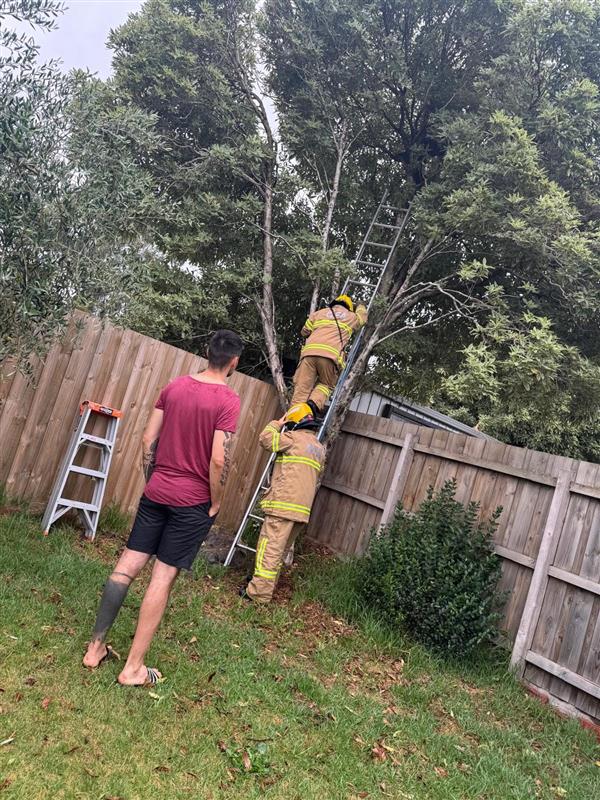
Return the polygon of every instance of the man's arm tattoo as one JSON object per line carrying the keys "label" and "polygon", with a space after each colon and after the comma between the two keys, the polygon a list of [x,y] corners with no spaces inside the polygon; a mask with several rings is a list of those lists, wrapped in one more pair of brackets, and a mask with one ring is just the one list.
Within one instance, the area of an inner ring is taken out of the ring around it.
{"label": "man's arm tattoo", "polygon": [[223,487],[227,480],[231,464],[231,450],[233,442],[233,434],[230,432],[224,432],[224,463],[220,479],[220,483]]}
{"label": "man's arm tattoo", "polygon": [[143,471],[147,482],[149,481],[155,467],[156,457],[156,452],[159,441],[158,437],[150,444],[149,448],[143,447]]}

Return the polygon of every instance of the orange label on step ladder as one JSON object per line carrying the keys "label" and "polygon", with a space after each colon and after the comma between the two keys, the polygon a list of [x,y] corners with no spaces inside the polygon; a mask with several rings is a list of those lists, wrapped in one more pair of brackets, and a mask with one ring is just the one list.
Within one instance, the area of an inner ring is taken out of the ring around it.
{"label": "orange label on step ladder", "polygon": [[91,401],[85,401],[80,404],[80,415],[88,408],[93,412],[102,414],[106,416],[120,418],[124,415],[122,411]]}

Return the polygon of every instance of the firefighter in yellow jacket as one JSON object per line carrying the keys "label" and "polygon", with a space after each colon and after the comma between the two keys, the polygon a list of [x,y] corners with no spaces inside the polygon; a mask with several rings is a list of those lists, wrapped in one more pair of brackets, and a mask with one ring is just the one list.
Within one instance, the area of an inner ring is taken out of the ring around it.
{"label": "firefighter in yellow jacket", "polygon": [[308,404],[303,403],[292,406],[283,418],[269,423],[260,435],[259,442],[264,449],[277,454],[272,475],[270,487],[263,497],[261,504],[265,517],[258,539],[254,575],[241,595],[254,601],[266,603],[271,600],[286,552],[292,547],[297,536],[309,519],[311,509],[325,459],[325,448],[317,439],[318,424]]}
{"label": "firefighter in yellow jacket", "polygon": [[367,310],[364,305],[359,305],[355,312],[353,300],[348,295],[340,295],[328,307],[312,313],[308,318],[302,330],[302,334],[307,340],[301,351],[301,358],[294,379],[294,390],[291,404],[309,403],[315,413],[322,410],[336,385],[341,370],[344,366],[344,351],[353,334],[367,323]]}

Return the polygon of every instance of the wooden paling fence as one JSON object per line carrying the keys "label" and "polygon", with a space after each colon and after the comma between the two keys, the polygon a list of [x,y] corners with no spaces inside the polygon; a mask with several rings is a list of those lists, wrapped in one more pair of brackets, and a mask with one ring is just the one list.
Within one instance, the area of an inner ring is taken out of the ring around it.
{"label": "wooden paling fence", "polygon": [[[7,363],[0,368],[0,483],[5,485],[8,496],[26,498],[37,511],[45,506],[61,460],[67,447],[80,402],[85,399],[122,409],[124,413],[105,495],[104,505],[114,501],[127,513],[134,512],[144,485],[141,463],[141,438],[148,417],[161,389],[173,378],[203,369],[206,362],[202,358],[132,331],[120,329],[87,315],[78,314],[60,343],[54,347],[43,361],[34,365],[32,382],[27,380]],[[267,422],[279,414],[277,396],[272,386],[236,372],[228,383],[241,397],[240,421],[234,447],[231,472],[218,522],[225,527],[235,526],[254,487],[255,476],[263,467],[267,457],[256,445],[258,434]],[[67,491],[78,489],[68,484]]]}
{"label": "wooden paling fence", "polygon": [[457,501],[479,501],[481,517],[489,517],[498,506],[503,507],[495,542],[496,551],[504,563],[500,589],[508,593],[502,627],[513,647],[512,661],[519,675],[563,706],[600,722],[600,465],[509,446],[491,439],[479,439],[350,412],[332,451],[321,488],[315,503],[307,535],[341,554],[359,554],[365,551],[372,529],[389,520],[398,501],[409,511],[417,510],[431,485],[438,490],[451,477],[457,481]]}
{"label": "wooden paling fence", "polygon": [[[487,517],[500,505],[503,509],[494,547],[504,563],[500,589],[508,593],[502,625],[513,648],[512,662],[519,674],[558,703],[600,722],[600,465],[508,446],[494,440],[469,437],[350,412],[334,446],[311,517],[308,535],[341,554],[359,554],[365,551],[372,530],[390,519],[398,501],[409,511],[418,509],[430,486],[439,489],[448,478],[456,479],[459,502],[479,501],[481,517]],[[27,380],[7,363],[0,365],[0,480],[10,496],[26,498],[39,511],[45,505],[71,433],[80,401],[88,398],[124,411],[104,503],[114,502],[132,514],[145,485],[141,469],[141,438],[146,421],[161,388],[176,376],[200,370],[206,363],[199,357],[134,332],[107,325],[90,316],[78,314],[68,332],[43,361],[33,365],[33,380]],[[231,471],[218,523],[227,528],[236,528],[268,456],[256,445],[259,432],[269,420],[280,414],[274,388],[237,372],[229,383],[241,396],[242,406]]]}

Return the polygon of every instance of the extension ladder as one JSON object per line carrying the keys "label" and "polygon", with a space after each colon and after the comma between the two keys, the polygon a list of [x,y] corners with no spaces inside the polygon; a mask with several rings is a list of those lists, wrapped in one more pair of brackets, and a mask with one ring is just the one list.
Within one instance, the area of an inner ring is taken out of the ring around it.
{"label": "extension ladder", "polygon": [[[89,401],[83,401],[80,406],[78,422],[73,432],[67,451],[63,460],[42,521],[42,532],[47,535],[52,524],[70,510],[77,510],[85,527],[85,537],[94,540],[109,471],[122,412],[113,408]],[[90,502],[84,502],[63,496],[68,478],[72,475],[82,475],[92,479],[94,483]],[[78,455],[85,452],[88,447],[99,452],[99,462],[95,468],[84,467],[74,463]],[[100,417],[107,418],[106,433],[102,436],[94,435],[87,430],[88,423]]]}
{"label": "extension ladder", "polygon": [[[362,303],[370,310],[392,257],[410,216],[410,208],[403,209],[386,203],[387,191],[378,206],[362,242],[354,262],[357,267],[358,277],[346,279],[341,294],[352,294],[357,301]],[[271,470],[277,454],[273,453],[263,471],[241,521],[224,562],[224,566],[229,566],[237,549],[253,552],[257,550],[243,542],[243,537],[251,522],[264,522],[264,516],[255,512],[255,507],[262,492],[268,490]],[[356,337],[348,354],[345,366],[341,373],[319,430],[318,437],[322,441],[340,395],[343,384],[358,354],[364,331],[364,327]]]}

